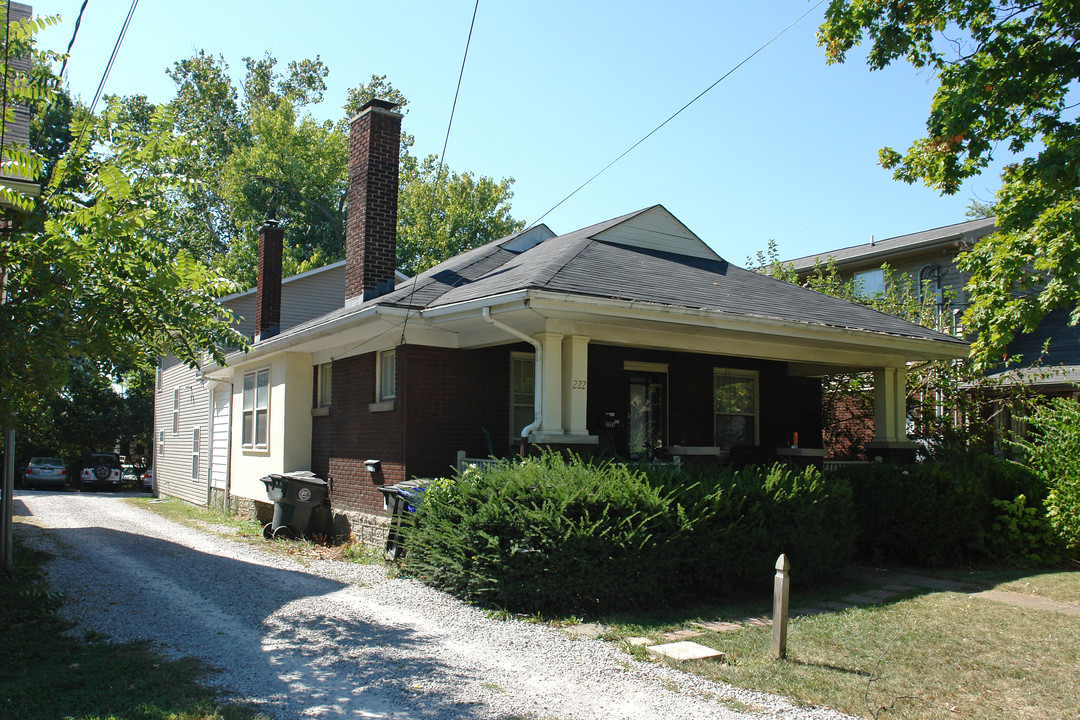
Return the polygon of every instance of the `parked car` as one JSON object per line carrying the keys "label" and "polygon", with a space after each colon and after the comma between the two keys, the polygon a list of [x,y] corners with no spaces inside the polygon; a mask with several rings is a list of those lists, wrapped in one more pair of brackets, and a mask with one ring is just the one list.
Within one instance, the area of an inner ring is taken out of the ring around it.
{"label": "parked car", "polygon": [[142,489],[146,492],[153,492],[154,490],[153,473],[154,475],[153,467],[149,467],[141,477]]}
{"label": "parked car", "polygon": [[25,469],[23,475],[24,486],[34,486],[49,485],[61,487],[66,485],[68,478],[66,467],[61,459],[54,457],[33,457]]}
{"label": "parked car", "polygon": [[122,466],[119,455],[112,453],[90,453],[84,457],[79,482],[80,490],[85,490],[94,486],[107,486],[114,490],[120,490],[122,478]]}

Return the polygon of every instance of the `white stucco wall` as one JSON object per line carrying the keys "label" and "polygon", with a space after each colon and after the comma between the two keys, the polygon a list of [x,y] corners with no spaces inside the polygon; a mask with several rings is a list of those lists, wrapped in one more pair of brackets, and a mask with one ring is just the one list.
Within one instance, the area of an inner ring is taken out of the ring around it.
{"label": "white stucco wall", "polygon": [[[267,364],[251,364],[235,367],[233,373],[233,402],[231,470],[231,495],[267,502],[266,490],[260,479],[268,474],[310,469],[312,384],[312,358],[308,353],[285,353],[274,358]],[[269,427],[267,449],[244,448],[241,441],[243,426],[243,375],[266,367],[270,368]]]}

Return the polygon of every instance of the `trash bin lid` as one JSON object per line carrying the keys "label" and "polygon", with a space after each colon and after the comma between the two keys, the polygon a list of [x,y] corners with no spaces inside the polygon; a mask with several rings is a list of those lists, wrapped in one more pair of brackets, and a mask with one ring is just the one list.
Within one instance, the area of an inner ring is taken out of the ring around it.
{"label": "trash bin lid", "polygon": [[306,484],[320,486],[328,485],[327,481],[315,476],[313,472],[309,471],[296,471],[296,472],[277,474],[271,474],[270,477],[280,482],[296,482],[300,484]]}

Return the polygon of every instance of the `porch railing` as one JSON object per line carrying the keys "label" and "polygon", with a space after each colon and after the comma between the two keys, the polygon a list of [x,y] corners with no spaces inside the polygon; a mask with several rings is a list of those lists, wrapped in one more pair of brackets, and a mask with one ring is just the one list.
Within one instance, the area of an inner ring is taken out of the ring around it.
{"label": "porch railing", "polygon": [[846,467],[871,464],[869,461],[859,460],[840,460],[826,459],[823,463],[822,471],[825,473],[834,472],[841,470]]}
{"label": "porch railing", "polygon": [[465,451],[457,451],[456,468],[459,473],[463,472],[467,467],[478,467],[491,466],[497,464],[498,460],[491,458],[468,458]]}

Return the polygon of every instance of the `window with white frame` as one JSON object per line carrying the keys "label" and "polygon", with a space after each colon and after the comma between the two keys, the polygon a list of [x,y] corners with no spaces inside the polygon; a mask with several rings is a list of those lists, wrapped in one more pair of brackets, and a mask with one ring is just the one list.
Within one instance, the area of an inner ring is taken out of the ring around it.
{"label": "window with white frame", "polygon": [[269,368],[244,375],[242,407],[242,446],[246,448],[266,449],[268,440],[269,399]]}
{"label": "window with white frame", "polygon": [[317,376],[317,402],[316,407],[329,407],[331,404],[332,363],[324,363],[317,366],[316,372]]}
{"label": "window with white frame", "polygon": [[172,431],[175,436],[179,431],[179,407],[180,389],[174,387],[172,409]]}
{"label": "window with white frame", "polygon": [[377,402],[392,401],[396,396],[396,348],[379,352],[377,356]]}
{"label": "window with white frame", "polygon": [[520,439],[522,429],[534,421],[535,417],[535,359],[533,355],[519,354],[515,353],[511,355],[510,380],[511,395],[510,402],[510,443],[513,447]]}
{"label": "window with white frame", "polygon": [[165,430],[158,430],[157,449],[156,453],[159,458],[164,456],[165,446]]}
{"label": "window with white frame", "polygon": [[196,426],[193,430],[192,441],[192,468],[191,479],[198,480],[200,476],[200,428]]}
{"label": "window with white frame", "polygon": [[879,268],[877,269],[858,272],[854,274],[854,283],[856,290],[868,297],[875,297],[881,294],[885,291],[885,278],[883,269]]}
{"label": "window with white frame", "polygon": [[714,429],[715,445],[723,450],[729,450],[735,446],[754,445],[758,444],[758,373],[754,371],[717,368],[714,372]]}

